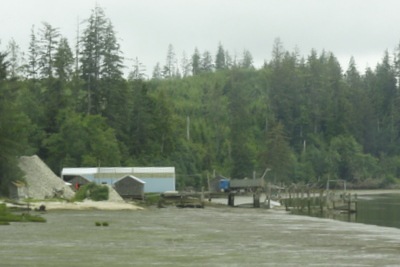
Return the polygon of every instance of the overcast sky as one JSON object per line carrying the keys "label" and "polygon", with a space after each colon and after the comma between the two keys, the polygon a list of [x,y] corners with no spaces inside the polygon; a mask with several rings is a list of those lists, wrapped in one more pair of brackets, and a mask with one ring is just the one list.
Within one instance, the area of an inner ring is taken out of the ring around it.
{"label": "overcast sky", "polygon": [[[319,53],[323,50],[333,52],[340,62],[343,69],[347,69],[348,61],[353,55],[358,67],[362,72],[368,66],[372,68],[381,60],[385,49],[392,53],[400,41],[400,1],[396,0],[140,0],[1,0],[0,33],[0,51],[4,51],[9,40],[13,38],[23,51],[27,51],[32,24],[37,28],[42,28],[42,22],[47,22],[59,29],[60,33],[68,38],[71,48],[75,45],[78,20],[87,19],[96,3],[103,8],[107,17],[113,24],[125,58],[132,59],[138,57],[150,74],[158,61],[162,66],[165,62],[168,45],[172,44],[179,59],[184,51],[190,57],[196,47],[202,52],[208,49],[214,56],[219,43],[233,55],[241,55],[244,49],[249,50],[253,56],[255,65],[259,66],[266,60],[270,60],[273,43],[276,38],[280,38],[286,50],[293,51],[296,47],[302,56],[307,56],[314,47]],[[126,61],[125,66],[132,67],[132,61]]]}

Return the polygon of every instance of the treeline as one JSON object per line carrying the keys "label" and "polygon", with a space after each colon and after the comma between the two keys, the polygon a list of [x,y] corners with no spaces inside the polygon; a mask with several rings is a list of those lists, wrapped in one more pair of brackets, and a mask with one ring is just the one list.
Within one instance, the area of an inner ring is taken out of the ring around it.
{"label": "treeline", "polygon": [[184,55],[179,65],[171,44],[168,48],[165,66],[155,65],[152,78],[145,78],[143,67],[137,59],[128,78],[124,77],[123,57],[111,22],[100,7],[95,7],[73,49],[57,29],[46,23],[37,31],[33,27],[28,51],[23,61],[17,44],[11,40],[7,49],[0,53],[0,184],[2,192],[6,194],[9,182],[22,178],[17,166],[17,156],[37,154],[58,174],[63,167],[106,166],[176,166],[178,188],[207,186],[207,179],[215,173],[234,178],[259,177],[267,170],[266,178],[275,183],[325,183],[327,179],[342,179],[358,187],[384,187],[396,184],[400,175],[400,105],[399,101],[400,49],[391,57],[387,51],[378,66],[360,75],[353,58],[344,72],[333,53],[311,51],[307,57],[301,57],[295,52],[286,51],[279,40],[275,41],[271,59],[258,69],[253,66],[253,58],[248,50],[240,58],[232,57],[219,43],[215,56],[206,51],[201,54],[197,48],[189,59]]}

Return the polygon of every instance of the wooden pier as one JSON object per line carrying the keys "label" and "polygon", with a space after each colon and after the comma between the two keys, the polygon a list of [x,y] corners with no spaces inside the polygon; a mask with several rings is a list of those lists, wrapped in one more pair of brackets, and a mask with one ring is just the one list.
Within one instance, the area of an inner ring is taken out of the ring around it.
{"label": "wooden pier", "polygon": [[[357,211],[357,194],[352,194],[346,191],[345,185],[343,190],[329,189],[329,180],[326,189],[322,189],[316,186],[308,185],[302,183],[298,184],[293,184],[287,187],[272,185],[271,183],[265,184],[264,179],[246,179],[230,180],[230,185],[229,190],[215,191],[211,192],[202,190],[201,192],[171,192],[162,194],[160,199],[159,206],[174,205],[181,208],[202,208],[216,198],[225,198],[228,206],[235,207],[235,196],[245,196],[252,197],[252,207],[257,208],[265,207],[266,208],[271,208],[271,201],[277,201],[288,211],[299,213],[312,214],[331,214],[340,213],[355,214]],[[266,196],[265,200],[262,204],[261,199],[262,194]]]}
{"label": "wooden pier", "polygon": [[204,208],[204,198],[205,194],[203,190],[201,193],[195,192],[169,192],[162,194],[161,195],[158,205],[159,208],[171,205],[175,205],[176,207],[183,208]]}
{"label": "wooden pier", "polygon": [[357,194],[353,194],[346,191],[338,190],[332,190],[318,189],[303,187],[291,187],[286,190],[285,197],[281,201],[287,210],[303,213],[314,214],[344,213],[353,214],[357,212]]}

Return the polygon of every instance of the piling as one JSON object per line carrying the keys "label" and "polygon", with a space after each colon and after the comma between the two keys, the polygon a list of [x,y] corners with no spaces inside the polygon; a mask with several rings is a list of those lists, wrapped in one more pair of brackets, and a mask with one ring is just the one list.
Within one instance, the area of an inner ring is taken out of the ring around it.
{"label": "piling", "polygon": [[260,208],[260,194],[257,192],[256,191],[253,195],[253,207],[256,208]]}
{"label": "piling", "polygon": [[234,205],[234,193],[229,193],[228,196],[228,206],[229,206],[233,207]]}

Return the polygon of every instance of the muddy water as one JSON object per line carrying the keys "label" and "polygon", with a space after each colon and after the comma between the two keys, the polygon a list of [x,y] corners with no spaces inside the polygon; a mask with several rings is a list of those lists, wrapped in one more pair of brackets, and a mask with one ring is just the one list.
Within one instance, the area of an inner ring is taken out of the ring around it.
{"label": "muddy water", "polygon": [[[258,209],[223,208],[185,209],[167,208],[142,211],[53,211],[43,215],[48,219],[46,224],[20,223],[0,227],[0,266],[42,266],[56,267],[103,266],[400,266],[400,229],[331,220],[286,214],[282,211]],[[109,223],[109,227],[95,227],[96,221]]]}

